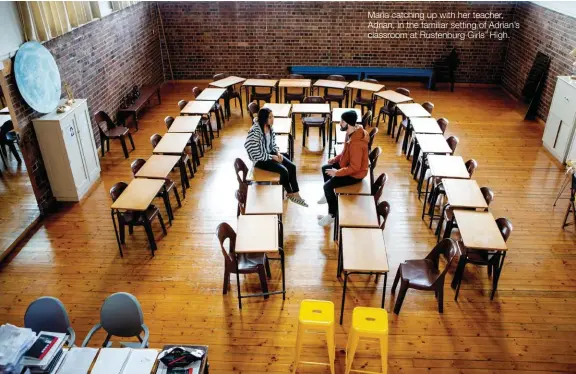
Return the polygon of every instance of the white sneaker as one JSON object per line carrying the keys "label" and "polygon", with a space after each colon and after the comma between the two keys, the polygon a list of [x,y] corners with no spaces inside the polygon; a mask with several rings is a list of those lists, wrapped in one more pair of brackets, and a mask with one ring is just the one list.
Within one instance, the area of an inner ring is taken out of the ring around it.
{"label": "white sneaker", "polygon": [[326,196],[324,195],[325,196],[321,196],[323,197],[319,200],[318,201],[317,203],[320,204],[327,204]]}
{"label": "white sneaker", "polygon": [[334,217],[333,217],[329,214],[328,214],[321,219],[318,222],[319,225],[325,227],[329,226],[334,223],[335,219]]}

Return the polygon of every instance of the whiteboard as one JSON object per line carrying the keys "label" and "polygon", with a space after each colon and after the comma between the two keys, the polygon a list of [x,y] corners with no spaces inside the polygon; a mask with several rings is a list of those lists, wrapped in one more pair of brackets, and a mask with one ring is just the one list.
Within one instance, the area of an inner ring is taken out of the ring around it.
{"label": "whiteboard", "polygon": [[2,31],[0,34],[0,60],[3,60],[12,56],[16,52],[20,45],[24,42],[24,38],[19,15],[15,1],[0,1],[0,25],[2,25]]}

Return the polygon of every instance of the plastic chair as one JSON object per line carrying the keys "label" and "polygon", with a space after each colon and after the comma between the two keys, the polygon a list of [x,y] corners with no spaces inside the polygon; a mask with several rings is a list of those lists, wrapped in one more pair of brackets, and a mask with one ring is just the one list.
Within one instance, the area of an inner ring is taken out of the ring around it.
{"label": "plastic chair", "polygon": [[[229,110],[229,102],[231,99],[235,99],[235,107],[240,106],[242,118],[243,116],[242,97],[241,93],[241,89],[237,91],[234,90],[234,86],[229,86],[226,90],[224,97],[226,104]],[[224,73],[218,73],[213,76],[213,80],[215,81],[223,79],[227,77],[228,77],[228,75]],[[229,114],[228,112],[228,116],[229,118]]]}
{"label": "plastic chair", "polygon": [[101,144],[101,149],[102,157],[104,157],[106,150],[110,152],[110,139],[119,139],[122,147],[125,158],[129,157],[125,139],[127,136],[134,151],[135,148],[134,141],[128,128],[123,126],[116,125],[110,118],[107,113],[103,111],[100,111],[95,114],[95,119],[99,129]]}
{"label": "plastic chair", "polygon": [[[106,347],[111,346],[112,342],[110,342],[111,337],[115,336],[122,337],[137,337],[140,343],[121,343],[123,346],[135,348],[144,348],[148,347],[149,331],[148,327],[144,324],[142,308],[136,297],[128,293],[121,292],[110,295],[105,300],[101,308],[100,315],[100,323],[97,324],[90,330],[81,346],[86,347],[94,334],[100,329],[106,331],[107,335],[101,347]],[[144,333],[143,338],[140,333]]]}
{"label": "plastic chair", "polygon": [[5,167],[7,167],[7,163],[6,160],[7,156],[7,152],[4,146],[7,146],[12,154],[16,160],[18,164],[22,164],[22,160],[20,157],[16,148],[16,144],[20,142],[19,136],[14,130],[13,121],[9,120],[0,125],[0,150],[2,159]]}
{"label": "plastic chair", "polygon": [[260,108],[257,102],[253,101],[255,102],[251,102],[248,106],[248,110],[252,118],[256,118],[260,109]]}
{"label": "plastic chair", "polygon": [[[391,102],[386,102],[381,108],[378,115],[376,123],[376,127],[380,126],[379,125],[381,115],[384,122],[387,116],[392,117],[388,120],[392,122],[391,133],[393,138],[396,125],[396,117],[400,115],[400,114],[396,112],[396,104]],[[410,97],[410,91],[405,88],[399,87],[394,91],[408,97]]]}
{"label": "plastic chair", "polygon": [[385,225],[391,208],[389,203],[386,201],[380,201],[382,202],[378,203],[376,208],[379,222],[381,231],[385,229]]}
{"label": "plastic chair", "polygon": [[[327,118],[325,114],[324,114],[319,117],[311,115],[302,115],[303,135],[302,146],[305,147],[306,136],[309,136],[309,129],[312,127],[317,127],[319,130],[319,134],[322,138],[324,148],[326,144],[326,132]],[[320,96],[309,96],[303,99],[303,103],[325,103],[325,99]]]}
{"label": "plastic chair", "polygon": [[[302,88],[302,91],[298,91],[294,92],[295,91],[289,91],[288,87],[284,87],[284,102],[286,103],[290,103],[293,101],[297,101],[301,103],[304,99],[306,96],[306,88]],[[289,79],[304,79],[304,76],[299,74],[290,74],[288,78]]]}
{"label": "plastic chair", "polygon": [[45,296],[37,299],[30,304],[27,309],[24,316],[24,327],[29,328],[36,333],[43,331],[50,332],[63,333],[68,334],[67,345],[72,348],[75,344],[75,332],[71,325],[67,312],[64,305],[59,299],[53,297]]}
{"label": "plastic chair", "polygon": [[[348,95],[348,91],[346,89],[342,89],[340,93],[330,93],[328,88],[324,88],[324,94],[323,96],[326,102],[330,104],[333,102],[337,102],[339,107],[343,107],[343,103],[347,102]],[[336,81],[345,81],[345,77],[341,75],[330,75],[325,79]],[[333,88],[331,90],[338,90],[340,89]]]}
{"label": "plastic chair", "polygon": [[[373,110],[374,102],[374,93],[370,92],[370,97],[362,97],[362,90],[358,89],[356,97],[354,98],[352,107],[360,105],[362,115],[364,112],[364,107],[369,110]],[[370,78],[366,78],[361,81],[371,83],[378,84],[378,80]],[[383,86],[382,90],[386,89]]]}
{"label": "plastic chair", "polygon": [[331,301],[309,300],[303,300],[300,305],[298,324],[298,328],[294,364],[292,372],[295,373],[299,363],[314,364],[323,364],[318,362],[300,361],[300,356],[303,345],[304,334],[309,332],[318,333],[325,333],[327,342],[330,370],[332,374],[335,374],[335,368],[334,364],[335,356],[335,329],[334,305]]}
{"label": "plastic chair", "polygon": [[378,339],[380,343],[381,359],[382,373],[387,373],[388,361],[388,314],[385,309],[366,307],[355,307],[353,311],[352,321],[352,325],[349,332],[346,350],[346,367],[345,374],[350,373],[355,355],[360,339]]}

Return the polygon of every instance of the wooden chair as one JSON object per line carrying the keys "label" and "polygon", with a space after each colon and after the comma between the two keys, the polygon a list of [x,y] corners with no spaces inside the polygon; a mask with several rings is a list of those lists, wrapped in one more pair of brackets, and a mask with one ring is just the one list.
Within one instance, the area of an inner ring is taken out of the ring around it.
{"label": "wooden chair", "polygon": [[[228,86],[224,96],[225,101],[229,102],[231,100],[235,100],[235,107],[240,106],[242,118],[243,116],[242,97],[241,93],[241,89],[237,91],[234,88],[234,86]],[[214,81],[226,78],[229,75],[222,73],[220,73],[213,76]]]}
{"label": "wooden chair", "polygon": [[368,150],[370,153],[372,150],[372,148],[375,137],[377,134],[379,130],[377,127],[373,127],[370,131],[369,133],[369,137]]}
{"label": "wooden chair", "polygon": [[16,146],[19,142],[19,136],[14,130],[13,121],[9,120],[0,125],[0,150],[2,159],[5,167],[7,167],[7,152],[4,146],[7,146],[12,154],[16,160],[18,164],[22,164],[22,160],[19,155]]}
{"label": "wooden chair", "polygon": [[[362,90],[357,89],[357,94],[354,100],[353,101],[353,106],[354,108],[357,104],[361,107],[361,111],[362,115],[364,112],[364,108],[368,109],[369,110],[373,110],[374,98],[373,94],[374,93],[370,92],[370,97],[363,97],[362,94]],[[374,79],[368,78],[366,78],[361,81],[366,82],[378,84],[378,81]]]}
{"label": "wooden chair", "polygon": [[[392,102],[386,102],[381,108],[378,115],[376,125],[378,128],[381,115],[383,120],[385,124],[387,116],[392,117],[392,127],[391,134],[393,138],[396,125],[396,118],[401,115],[396,112],[396,104]],[[395,92],[399,93],[406,96],[410,96],[410,90],[400,87],[395,90]]]}
{"label": "wooden chair", "polygon": [[381,202],[377,204],[376,209],[377,211],[380,228],[382,231],[385,229],[385,225],[391,208],[390,209],[390,204],[386,201],[381,201]]}
{"label": "wooden chair", "polygon": [[[324,88],[324,96],[325,102],[330,103],[334,102],[338,103],[339,107],[343,107],[343,103],[347,103],[348,91],[343,88],[341,93],[334,94],[329,92],[330,88]],[[327,77],[327,80],[340,81],[345,81],[345,77],[341,75],[331,75]],[[335,88],[331,90],[336,90]]]}
{"label": "wooden chair", "polygon": [[248,168],[242,159],[238,158],[236,158],[234,163],[234,167],[238,183],[239,183],[239,189],[242,188],[246,188],[248,184],[247,177],[249,172]]}
{"label": "wooden chair", "polygon": [[[164,188],[156,196],[163,199],[165,206],[169,219],[169,224],[171,225],[174,218],[173,212],[170,201],[169,195],[170,191],[174,190],[173,191],[179,207],[182,207],[181,202],[177,188],[175,188],[175,184],[170,178],[165,179]],[[133,161],[131,165],[131,170],[134,178],[138,172],[146,162],[146,160],[140,158]]]}
{"label": "wooden chair", "polygon": [[[470,263],[479,266],[487,266],[488,276],[491,276],[493,271],[493,282],[490,299],[493,300],[497,288],[500,275],[501,274],[500,259],[502,255],[500,251],[495,251],[473,250],[465,248],[463,244],[459,242],[462,251],[452,283],[452,288],[456,287],[456,291],[454,300],[457,301],[458,295],[466,264]],[[496,219],[496,223],[505,242],[508,240],[513,230],[512,223],[506,218],[503,217]]]}
{"label": "wooden chair", "polygon": [[95,114],[95,119],[98,125],[100,136],[102,157],[105,157],[105,148],[110,152],[110,139],[118,139],[120,140],[125,158],[129,157],[125,139],[127,136],[134,151],[135,147],[130,131],[127,127],[116,125],[110,118],[107,113],[103,111],[100,111]]}
{"label": "wooden chair", "polygon": [[375,181],[372,185],[371,188],[371,193],[374,198],[375,202],[376,207],[377,206],[382,195],[385,184],[388,178],[387,174],[386,173],[382,173]]}
{"label": "wooden chair", "polygon": [[260,109],[260,108],[257,102],[251,102],[248,106],[248,110],[252,118],[257,118],[258,113]]}
{"label": "wooden chair", "polygon": [[[288,87],[284,87],[284,102],[286,103],[290,103],[293,101],[299,101],[301,104],[306,96],[306,88],[302,88],[302,91],[294,92],[289,92]],[[304,76],[299,74],[290,74],[288,78],[289,79],[304,79]]]}
{"label": "wooden chair", "polygon": [[[400,264],[393,284],[391,293],[394,294],[398,283],[400,281],[400,290],[395,304],[394,313],[399,314],[406,294],[409,288],[420,290],[429,291],[434,291],[438,301],[438,310],[441,314],[443,310],[444,282],[446,274],[453,260],[459,252],[458,245],[451,239],[444,239],[438,243],[426,257],[425,259],[419,260],[408,260]],[[440,270],[440,258],[442,255],[445,260],[445,266],[443,270]]]}
{"label": "wooden chair", "polygon": [[[263,294],[268,292],[267,277],[270,279],[271,275],[268,258],[265,254],[259,254],[249,255],[243,254],[236,256],[235,250],[236,238],[236,234],[232,227],[224,222],[217,226],[217,235],[225,262],[223,289],[223,294],[227,294],[230,282],[230,274],[236,274],[236,268],[240,274],[247,274],[258,273]],[[228,250],[225,248],[225,243],[228,239]],[[270,296],[267,295],[263,297],[266,299]]]}
{"label": "wooden chair", "polygon": [[[273,91],[273,87],[265,88],[259,88],[263,91],[258,91],[256,86],[251,86],[250,96],[248,99],[249,102],[255,101],[259,104],[260,100],[264,101],[264,103],[270,103],[272,97]],[[268,74],[257,74],[255,79],[272,79],[272,77]]]}
{"label": "wooden chair", "polygon": [[[302,146],[305,147],[306,138],[309,134],[309,129],[312,127],[317,127],[319,130],[319,134],[322,138],[324,148],[326,144],[326,132],[327,118],[325,114],[320,117],[316,117],[311,115],[302,115],[303,132],[302,141]],[[325,103],[324,97],[318,96],[309,96],[303,99],[303,103]]]}
{"label": "wooden chair", "polygon": [[369,152],[369,161],[370,165],[369,166],[370,180],[371,186],[374,182],[374,170],[376,167],[378,159],[382,152],[380,147],[376,147],[376,148]]}
{"label": "wooden chair", "polygon": [[[129,234],[133,234],[133,230],[134,226],[144,226],[150,246],[152,255],[153,257],[156,246],[155,240],[151,225],[153,220],[157,217],[160,223],[164,235],[167,235],[166,229],[160,210],[155,206],[151,204],[146,211],[142,212],[128,211],[122,212],[116,211],[116,216],[119,226],[120,243],[125,245],[125,226],[129,226]],[[119,182],[112,186],[109,192],[113,202],[117,200],[128,185],[126,182]]]}
{"label": "wooden chair", "polygon": [[188,103],[188,101],[186,100],[181,100],[178,102],[178,106],[180,110],[180,111],[184,109],[184,108]]}
{"label": "wooden chair", "polygon": [[[200,137],[197,133],[193,133],[191,138],[189,142],[188,141],[188,146],[190,146],[193,160],[194,172],[196,172],[197,168],[200,164],[200,157],[204,157],[203,145]],[[174,122],[174,118],[170,116],[166,116],[164,120],[167,128],[169,130],[173,122]]]}
{"label": "wooden chair", "polygon": [[442,132],[442,134],[444,134],[449,123],[449,120],[443,117],[439,119],[438,118],[437,123]]}
{"label": "wooden chair", "polygon": [[[208,126],[210,126],[210,132],[212,139],[213,137],[211,125],[211,114],[214,114],[217,124],[217,135],[219,138],[219,130],[224,121],[225,116],[221,105],[216,101],[214,105],[210,110],[210,114],[207,116],[202,116],[203,120],[202,124],[208,131]],[[203,91],[197,87],[192,87],[192,94],[195,100],[201,93]]]}

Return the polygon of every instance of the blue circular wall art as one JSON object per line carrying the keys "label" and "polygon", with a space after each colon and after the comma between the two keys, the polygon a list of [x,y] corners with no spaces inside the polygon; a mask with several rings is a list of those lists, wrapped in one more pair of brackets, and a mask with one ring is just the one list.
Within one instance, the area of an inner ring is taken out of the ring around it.
{"label": "blue circular wall art", "polygon": [[49,113],[55,110],[61,98],[61,83],[59,71],[55,60],[49,51],[39,43],[35,41],[31,41],[22,45],[16,54],[14,71],[18,88],[22,96],[28,105],[38,112],[43,113]]}

